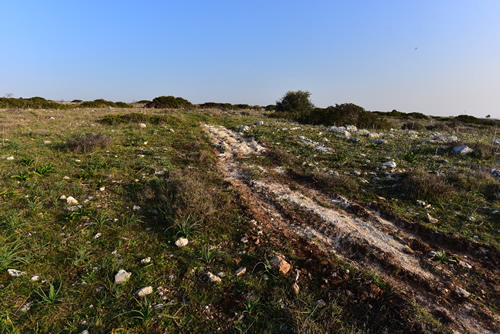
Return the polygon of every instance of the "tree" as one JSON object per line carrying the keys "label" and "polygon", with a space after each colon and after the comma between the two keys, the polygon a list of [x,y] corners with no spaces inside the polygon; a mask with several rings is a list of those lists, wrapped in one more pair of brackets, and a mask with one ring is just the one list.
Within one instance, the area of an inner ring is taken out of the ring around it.
{"label": "tree", "polygon": [[276,102],[276,112],[288,112],[297,114],[298,117],[303,117],[309,114],[314,108],[314,104],[310,101],[310,97],[311,93],[308,91],[297,90],[299,91],[288,91],[280,100]]}

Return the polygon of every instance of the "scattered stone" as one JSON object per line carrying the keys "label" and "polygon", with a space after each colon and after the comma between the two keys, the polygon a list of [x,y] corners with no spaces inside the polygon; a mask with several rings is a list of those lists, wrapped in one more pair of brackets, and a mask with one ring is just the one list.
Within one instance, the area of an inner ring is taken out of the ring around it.
{"label": "scattered stone", "polygon": [[325,153],[329,152],[329,148],[325,146],[321,145],[314,147],[314,150],[319,152],[321,153]]}
{"label": "scattered stone", "polygon": [[136,295],[139,297],[144,297],[152,293],[153,292],[153,288],[151,286],[147,286],[140,289],[136,292]]}
{"label": "scattered stone", "polygon": [[139,123],[139,127],[141,128],[145,128],[148,126],[144,123]]}
{"label": "scattered stone", "polygon": [[98,233],[94,235],[94,239],[97,239],[101,237],[102,235],[102,233],[98,232],[100,233]]}
{"label": "scattered stone", "polygon": [[68,198],[64,195],[60,195],[62,196],[58,199],[62,200],[66,200]]}
{"label": "scattered stone", "polygon": [[221,278],[215,275],[210,272],[207,272],[206,276],[207,276],[208,281],[214,283],[218,283],[222,281]]}
{"label": "scattered stone", "polygon": [[136,205],[134,205],[132,209],[134,211],[138,211],[142,208],[140,206]]}
{"label": "scattered stone", "polygon": [[12,156],[10,156],[5,159],[7,160],[14,160],[14,157]]}
{"label": "scattered stone", "polygon": [[64,175],[63,180],[70,180],[70,177],[69,176],[65,176]]}
{"label": "scattered stone", "polygon": [[468,263],[464,261],[459,260],[458,263],[461,267],[468,269],[472,269],[473,268],[472,265],[471,265]]}
{"label": "scattered stone", "polygon": [[104,187],[100,187],[99,190],[100,191],[102,192],[105,191],[106,188],[103,186]]}
{"label": "scattered stone", "polygon": [[438,219],[437,219],[433,217],[428,213],[427,213],[426,217],[428,221],[428,222],[433,223],[433,224],[438,222]]}
{"label": "scattered stone", "polygon": [[33,301],[29,302],[28,302],[25,304],[20,308],[20,312],[23,312],[24,313],[30,310],[31,306],[33,303]]}
{"label": "scattered stone", "polygon": [[294,274],[292,275],[292,279],[296,281],[298,281],[300,274],[300,270],[296,269]]}
{"label": "scattered stone", "polygon": [[390,168],[392,169],[397,167],[397,164],[393,161],[389,161],[387,162],[386,162],[382,164],[382,168]]}
{"label": "scattered stone", "polygon": [[458,297],[467,299],[468,298],[470,297],[470,293],[464,289],[460,287],[458,287],[455,291]]}
{"label": "scattered stone", "polygon": [[74,205],[78,205],[79,202],[74,198],[71,196],[69,196],[66,198],[67,204]]}
{"label": "scattered stone", "polygon": [[416,202],[417,205],[424,207],[426,206],[426,203],[424,201],[418,200]]}
{"label": "scattered stone", "polygon": [[254,123],[256,124],[254,125],[260,126],[264,125],[264,122],[262,121],[258,121]]}
{"label": "scattered stone", "polygon": [[84,330],[79,334],[89,334],[89,331],[88,330]]}
{"label": "scattered stone", "polygon": [[189,241],[187,241],[189,240],[183,237],[179,238],[175,243],[175,245],[178,247],[183,247],[187,245]]}
{"label": "scattered stone", "polygon": [[151,262],[151,257],[148,257],[143,259],[140,261],[142,264],[147,264]]}
{"label": "scattered stone", "polygon": [[14,277],[18,277],[26,274],[26,272],[25,271],[21,271],[16,269],[8,269],[7,271],[10,276]]}
{"label": "scattered stone", "polygon": [[279,255],[274,257],[269,261],[269,262],[274,270],[284,275],[288,273],[288,272],[291,268],[291,265],[280,256]]}
{"label": "scattered stone", "polygon": [[239,131],[241,132],[245,132],[250,130],[250,127],[245,125],[243,125],[239,127]]}
{"label": "scattered stone", "polygon": [[382,139],[377,139],[372,142],[375,144],[382,144],[386,143],[386,140]]}
{"label": "scattered stone", "polygon": [[437,252],[435,251],[430,251],[426,256],[430,258],[434,258],[437,254]]}
{"label": "scattered stone", "polygon": [[345,125],[345,129],[349,131],[353,131],[352,132],[358,131],[357,127],[353,125]]}
{"label": "scattered stone", "polygon": [[294,282],[292,286],[293,291],[295,295],[298,295],[300,291],[300,288],[296,282]]}
{"label": "scattered stone", "polygon": [[221,278],[222,278],[226,276],[224,272],[220,272],[216,275]]}
{"label": "scattered stone", "polygon": [[318,307],[322,308],[326,306],[326,302],[324,300],[320,299],[321,300],[317,300]]}
{"label": "scattered stone", "polygon": [[240,267],[240,268],[236,270],[235,274],[236,276],[240,276],[246,273],[246,267]]}
{"label": "scattered stone", "polygon": [[491,169],[491,173],[493,177],[498,178],[500,178],[500,169]]}
{"label": "scattered stone", "polygon": [[500,139],[496,139],[495,141],[494,139],[492,143],[498,145],[500,145]]}
{"label": "scattered stone", "polygon": [[437,134],[437,136],[436,136],[430,140],[430,142],[435,143],[453,143],[459,141],[458,137],[451,135],[453,136],[445,136]]}
{"label": "scattered stone", "polygon": [[43,143],[47,145],[53,143],[49,140],[44,140],[44,142]]}
{"label": "scattered stone", "polygon": [[121,284],[127,282],[131,275],[131,272],[128,272],[121,268],[115,276],[115,284]]}
{"label": "scattered stone", "polygon": [[362,141],[358,138],[346,138],[346,139],[347,142],[358,143]]}
{"label": "scattered stone", "polygon": [[331,126],[327,128],[327,131],[331,132],[335,132],[340,134],[347,138],[348,138],[352,135],[351,134],[345,127],[341,127]]}
{"label": "scattered stone", "polygon": [[40,277],[38,277],[40,276],[36,274],[32,276],[31,279],[33,281],[38,281]]}
{"label": "scattered stone", "polygon": [[473,152],[473,149],[472,149],[466,145],[460,145],[462,146],[457,146],[452,149],[452,152],[457,154],[464,155],[468,154]]}
{"label": "scattered stone", "polygon": [[246,237],[242,237],[240,241],[243,243],[248,243],[248,238]]}

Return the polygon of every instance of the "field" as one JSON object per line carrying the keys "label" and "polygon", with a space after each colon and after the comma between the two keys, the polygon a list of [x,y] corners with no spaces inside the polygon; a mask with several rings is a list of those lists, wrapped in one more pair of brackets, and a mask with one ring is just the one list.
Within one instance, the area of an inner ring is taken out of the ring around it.
{"label": "field", "polygon": [[[455,122],[453,127],[439,119],[417,120],[423,124],[417,131],[401,128],[408,121],[389,116],[393,129],[384,130],[345,128],[299,124],[264,111],[177,110],[111,107],[90,109],[81,108],[58,110],[0,109],[2,132],[0,162],[0,333],[195,333],[449,333],[453,332],[492,333],[500,331],[500,169],[500,144],[496,127]],[[466,144],[473,152],[453,153],[453,148]]]}

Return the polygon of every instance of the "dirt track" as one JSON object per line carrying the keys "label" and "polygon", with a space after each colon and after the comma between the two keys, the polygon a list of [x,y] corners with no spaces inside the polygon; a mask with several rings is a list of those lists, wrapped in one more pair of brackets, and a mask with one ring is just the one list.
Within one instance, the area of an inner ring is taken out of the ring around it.
{"label": "dirt track", "polygon": [[[261,154],[266,152],[266,148],[252,139],[219,126],[203,125],[219,153],[219,167],[229,181],[240,191],[251,197],[277,227],[305,238],[323,249],[357,265],[378,271],[405,296],[413,299],[423,307],[459,332],[494,333],[498,331],[498,319],[477,300],[459,295],[463,288],[450,272],[436,273],[430,259],[426,257],[422,250],[433,248],[412,232],[403,230],[400,225],[383,218],[378,214],[338,196],[327,195],[304,185],[295,184],[292,191],[288,185],[294,182],[291,178],[286,184],[275,181],[280,178],[267,177],[252,181],[246,176],[238,159],[250,154]],[[474,261],[475,255],[471,253],[469,257],[452,253],[447,250],[447,254],[456,258],[463,264],[473,266],[475,271],[491,289],[498,292],[498,285],[495,280],[499,273],[498,269],[484,269],[479,261]],[[296,211],[304,212],[310,219],[290,219]],[[273,171],[267,170],[266,175],[272,175]],[[476,314],[482,314],[481,318]]]}

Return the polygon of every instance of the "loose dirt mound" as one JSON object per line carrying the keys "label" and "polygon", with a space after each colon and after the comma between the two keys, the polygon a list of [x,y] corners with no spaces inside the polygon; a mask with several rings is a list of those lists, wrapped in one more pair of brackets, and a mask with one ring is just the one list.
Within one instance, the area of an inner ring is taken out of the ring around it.
{"label": "loose dirt mound", "polygon": [[[251,194],[253,201],[260,202],[259,207],[263,208],[276,226],[287,231],[307,238],[309,242],[318,244],[322,248],[358,265],[378,271],[395,287],[401,290],[401,294],[413,299],[441,320],[457,330],[479,333],[495,333],[498,329],[498,320],[480,300],[471,298],[451,272],[444,268],[442,272],[436,271],[432,261],[422,252],[433,248],[409,231],[402,230],[400,225],[382,218],[378,214],[338,196],[334,197],[296,183],[293,191],[288,185],[276,182],[271,170],[267,170],[268,177],[257,180],[250,180],[243,171],[239,158],[252,154],[260,154],[268,149],[252,139],[219,126],[203,125],[220,154],[219,167],[229,181],[241,192],[245,192],[247,197]],[[482,268],[480,262],[474,262],[469,258],[455,254],[449,254],[459,263],[465,263],[475,269],[459,271],[466,277],[473,275],[478,276],[489,290],[499,291],[497,279],[499,273],[498,268],[494,270]],[[295,183],[290,179],[287,184]]]}

